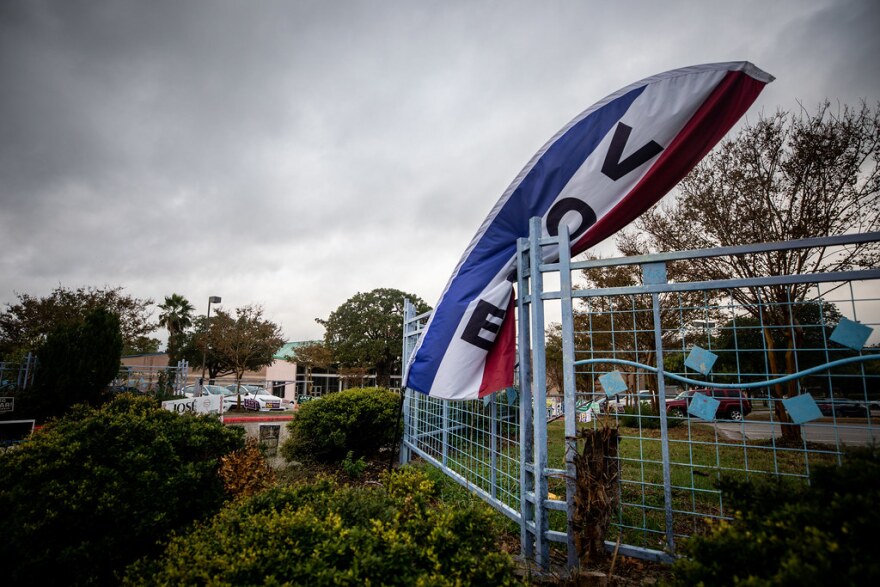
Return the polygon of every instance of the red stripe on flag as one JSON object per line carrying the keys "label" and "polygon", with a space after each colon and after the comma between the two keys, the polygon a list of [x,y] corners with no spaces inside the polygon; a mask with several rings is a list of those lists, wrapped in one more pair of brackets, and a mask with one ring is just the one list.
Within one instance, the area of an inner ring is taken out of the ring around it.
{"label": "red stripe on flag", "polygon": [[513,377],[515,365],[516,345],[514,324],[515,320],[515,310],[514,297],[511,293],[506,314],[494,343],[487,356],[482,379],[478,394],[480,398],[513,385]]}
{"label": "red stripe on flag", "polygon": [[738,71],[728,73],[636,186],[610,211],[588,230],[572,248],[572,255],[577,254],[600,242],[631,222],[674,187],[717,143],[750,107],[766,84]]}

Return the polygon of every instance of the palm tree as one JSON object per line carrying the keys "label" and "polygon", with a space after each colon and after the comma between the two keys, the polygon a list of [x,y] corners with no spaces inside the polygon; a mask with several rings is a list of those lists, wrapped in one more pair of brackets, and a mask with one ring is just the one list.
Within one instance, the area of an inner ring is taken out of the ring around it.
{"label": "palm tree", "polygon": [[192,326],[194,307],[186,298],[178,294],[174,293],[170,296],[166,296],[164,303],[157,306],[163,311],[159,317],[159,323],[167,329],[169,333],[168,351],[171,359],[177,358],[176,356],[181,342],[180,339],[184,330]]}

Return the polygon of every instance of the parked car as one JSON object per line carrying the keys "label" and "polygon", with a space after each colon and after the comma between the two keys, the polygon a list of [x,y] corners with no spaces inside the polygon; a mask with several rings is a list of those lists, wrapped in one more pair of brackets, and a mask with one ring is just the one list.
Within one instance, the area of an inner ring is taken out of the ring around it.
{"label": "parked car", "polygon": [[238,384],[233,383],[226,386],[226,388],[236,393],[252,393],[256,394],[265,393],[265,388],[259,385],[253,384],[246,384],[242,383]]}
{"label": "parked car", "polygon": [[257,385],[243,384],[229,384],[226,389],[232,394],[235,400],[240,395],[243,409],[258,411],[280,411],[285,409],[282,405],[281,398],[277,396],[267,393],[263,387]]}
{"label": "parked car", "polygon": [[622,411],[628,406],[636,406],[646,402],[649,404],[652,402],[653,392],[650,390],[641,390],[635,393],[620,393],[612,399],[607,400],[606,409],[612,412],[618,412]]}
{"label": "parked car", "polygon": [[[202,393],[212,395],[219,395],[223,397],[222,405],[223,407],[223,412],[236,408],[237,404],[237,398],[233,392],[220,385],[207,384],[202,386]],[[183,390],[185,397],[194,397],[196,390],[196,385],[191,384],[186,386]]]}
{"label": "parked car", "polygon": [[814,398],[817,405],[824,416],[833,417],[867,417],[869,410],[864,404],[858,401],[839,397],[833,398],[823,397],[821,398]]}
{"label": "parked car", "polygon": [[673,417],[686,417],[688,413],[687,409],[695,394],[699,393],[714,398],[720,402],[716,413],[716,419],[723,419],[740,421],[752,411],[751,401],[739,390],[735,389],[695,389],[682,392],[672,400],[667,401],[666,406],[667,415]]}

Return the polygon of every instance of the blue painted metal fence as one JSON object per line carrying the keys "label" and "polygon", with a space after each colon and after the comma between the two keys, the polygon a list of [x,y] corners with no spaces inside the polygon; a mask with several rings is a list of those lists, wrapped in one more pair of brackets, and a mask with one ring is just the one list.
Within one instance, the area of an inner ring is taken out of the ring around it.
{"label": "blue painted metal fence", "polygon": [[[785,275],[759,274],[694,282],[667,278],[684,264],[761,266],[761,259],[819,249],[827,255],[856,246],[880,244],[878,233],[604,260],[571,261],[566,230],[555,237],[543,237],[536,219],[529,238],[519,241],[517,315],[519,358],[518,387],[478,401],[444,402],[407,390],[404,401],[405,421],[402,461],[417,455],[434,464],[520,525],[523,554],[546,568],[555,555],[571,567],[579,564],[573,534],[576,433],[582,427],[615,426],[620,434],[618,502],[606,545],[645,559],[672,560],[681,540],[700,530],[706,519],[729,518],[716,482],[721,476],[784,477],[807,482],[812,466],[840,462],[849,446],[876,443],[880,432],[880,269]],[[427,317],[408,307],[404,327],[404,357],[409,355]],[[544,263],[540,248],[558,241],[563,255],[557,263]],[[547,414],[562,412],[562,419],[553,421]]]}

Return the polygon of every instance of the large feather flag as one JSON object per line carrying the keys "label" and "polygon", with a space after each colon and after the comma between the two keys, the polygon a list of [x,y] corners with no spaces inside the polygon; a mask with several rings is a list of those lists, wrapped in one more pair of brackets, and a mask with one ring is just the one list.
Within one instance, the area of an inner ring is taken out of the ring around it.
{"label": "large feather flag", "polygon": [[[562,222],[568,225],[572,240],[572,255],[583,251],[618,231],[666,194],[712,148],[737,121],[773,77],[746,61],[686,67],[656,75],[621,89],[583,112],[552,138],[521,171],[490,212],[458,263],[409,361],[406,374],[406,387],[444,399],[474,399],[512,385],[515,350],[513,287],[517,239],[528,235],[529,218],[542,217],[544,234],[556,235]],[[544,250],[544,259],[557,260],[559,251]]]}

